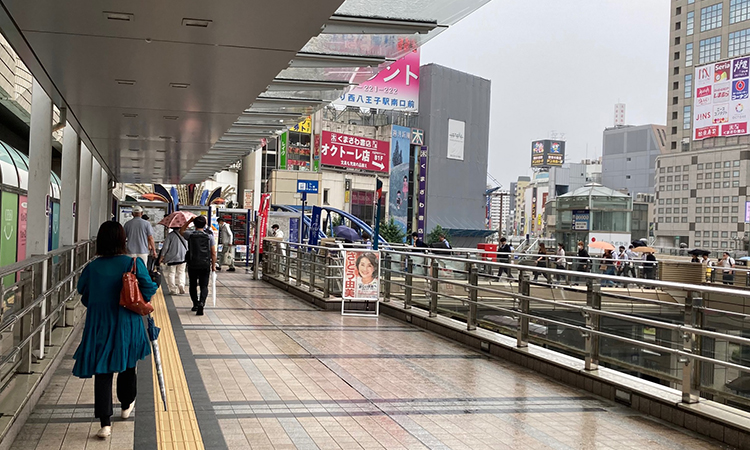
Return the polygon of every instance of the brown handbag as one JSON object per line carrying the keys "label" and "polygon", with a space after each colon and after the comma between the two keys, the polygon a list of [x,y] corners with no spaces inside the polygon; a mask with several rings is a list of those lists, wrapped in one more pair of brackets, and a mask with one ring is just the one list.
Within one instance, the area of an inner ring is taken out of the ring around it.
{"label": "brown handbag", "polygon": [[139,288],[138,280],[136,274],[136,258],[133,258],[132,270],[124,273],[122,280],[123,286],[121,291],[119,305],[129,310],[142,316],[148,315],[154,311],[154,307],[149,303],[144,300]]}

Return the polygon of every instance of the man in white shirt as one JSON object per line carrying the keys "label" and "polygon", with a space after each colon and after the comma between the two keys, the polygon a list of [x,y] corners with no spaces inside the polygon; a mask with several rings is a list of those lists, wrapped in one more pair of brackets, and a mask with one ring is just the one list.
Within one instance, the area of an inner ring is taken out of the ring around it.
{"label": "man in white shirt", "polygon": [[720,261],[720,265],[723,270],[723,276],[722,280],[723,284],[733,284],[734,280],[734,273],[732,269],[735,267],[735,263],[734,259],[730,256],[728,252],[724,252],[722,260]]}
{"label": "man in white shirt", "polygon": [[271,236],[283,239],[284,238],[284,234],[282,230],[280,228],[278,224],[274,224],[271,228]]}
{"label": "man in white shirt", "polygon": [[619,276],[623,276],[623,272],[625,272],[628,262],[628,256],[625,250],[625,246],[620,246],[619,251],[615,255],[616,259],[617,275]]}
{"label": "man in white shirt", "polygon": [[217,220],[219,227],[219,242],[222,247],[221,251],[219,252],[218,265],[217,270],[220,271],[222,263],[229,266],[228,272],[233,272],[236,270],[234,262],[234,255],[233,234],[229,225],[221,216]]}
{"label": "man in white shirt", "polygon": [[624,265],[623,276],[628,276],[629,272],[631,277],[635,278],[637,277],[635,269],[634,261],[640,259],[638,254],[633,251],[633,245],[629,245],[628,249],[625,253],[627,257],[627,261]]}

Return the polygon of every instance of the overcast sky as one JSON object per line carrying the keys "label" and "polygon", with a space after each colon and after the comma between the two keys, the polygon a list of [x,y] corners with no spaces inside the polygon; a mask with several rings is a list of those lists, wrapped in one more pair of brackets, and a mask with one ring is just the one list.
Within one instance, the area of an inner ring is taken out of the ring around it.
{"label": "overcast sky", "polygon": [[422,47],[422,64],[435,63],[492,80],[492,94],[489,161],[488,171],[506,187],[520,175],[530,175],[531,141],[550,137],[550,131],[564,132],[567,143],[567,160],[573,162],[601,156],[603,128],[613,125],[615,104],[619,101],[627,104],[626,123],[633,125],[666,123],[669,39],[670,0],[492,0],[488,4],[444,32]]}

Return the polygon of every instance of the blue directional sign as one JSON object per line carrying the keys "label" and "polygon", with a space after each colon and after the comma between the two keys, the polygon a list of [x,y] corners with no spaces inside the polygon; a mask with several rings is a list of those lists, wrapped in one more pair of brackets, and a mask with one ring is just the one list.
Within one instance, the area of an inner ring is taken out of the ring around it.
{"label": "blue directional sign", "polygon": [[297,193],[306,193],[317,194],[319,191],[319,184],[317,180],[313,181],[314,180],[297,180]]}

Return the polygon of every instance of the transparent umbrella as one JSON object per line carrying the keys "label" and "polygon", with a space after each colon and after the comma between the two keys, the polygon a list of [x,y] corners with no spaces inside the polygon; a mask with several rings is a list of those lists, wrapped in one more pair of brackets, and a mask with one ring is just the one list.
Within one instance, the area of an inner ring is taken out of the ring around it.
{"label": "transparent umbrella", "polygon": [[156,368],[160,391],[164,406],[164,410],[167,411],[166,389],[165,384],[161,358],[158,342],[158,336],[161,329],[155,325],[153,317],[150,314],[147,318],[148,327],[147,328],[149,339],[152,345],[154,361]]}

